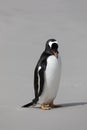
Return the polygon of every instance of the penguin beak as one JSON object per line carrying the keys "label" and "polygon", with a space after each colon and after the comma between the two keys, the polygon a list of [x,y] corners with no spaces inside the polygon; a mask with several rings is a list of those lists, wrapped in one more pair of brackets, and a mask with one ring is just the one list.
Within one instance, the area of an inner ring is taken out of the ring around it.
{"label": "penguin beak", "polygon": [[57,58],[58,58],[58,53],[60,52],[53,50],[52,51],[53,55]]}

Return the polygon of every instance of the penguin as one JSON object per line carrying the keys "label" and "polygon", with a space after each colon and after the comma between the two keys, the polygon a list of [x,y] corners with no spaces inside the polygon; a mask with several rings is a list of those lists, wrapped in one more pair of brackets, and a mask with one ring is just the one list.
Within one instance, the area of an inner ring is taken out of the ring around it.
{"label": "penguin", "polygon": [[37,105],[35,104],[39,103],[41,107],[41,109],[45,110],[49,110],[49,109],[57,107],[59,105],[55,105],[54,103],[54,99],[56,98],[59,87],[60,80],[61,74],[61,57],[60,57],[58,49],[59,47],[58,43],[56,39],[51,39],[47,40],[46,44],[45,49],[41,55],[39,61],[38,61],[34,71],[34,88],[35,98],[32,100],[33,101],[21,107],[29,107],[33,105]]}

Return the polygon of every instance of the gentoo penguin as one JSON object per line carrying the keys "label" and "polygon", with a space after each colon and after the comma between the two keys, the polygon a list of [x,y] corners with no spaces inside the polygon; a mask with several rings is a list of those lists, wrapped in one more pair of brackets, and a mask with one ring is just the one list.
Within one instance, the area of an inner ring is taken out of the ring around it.
{"label": "gentoo penguin", "polygon": [[32,100],[33,101],[23,106],[24,107],[28,107],[32,105],[34,105],[38,103],[40,104],[42,109],[44,110],[48,110],[52,108],[56,107],[53,102],[57,95],[58,90],[60,81],[61,71],[61,60],[58,50],[58,44],[57,40],[53,39],[49,39],[46,43],[46,46],[44,51],[40,57],[40,58],[35,68],[34,75],[34,86],[35,98]]}

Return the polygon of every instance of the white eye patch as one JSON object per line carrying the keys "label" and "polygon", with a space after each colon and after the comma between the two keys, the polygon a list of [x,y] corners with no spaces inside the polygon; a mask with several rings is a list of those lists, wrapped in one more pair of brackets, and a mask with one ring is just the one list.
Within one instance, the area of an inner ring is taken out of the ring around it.
{"label": "white eye patch", "polygon": [[52,41],[54,42],[50,41],[49,44],[50,48],[53,46],[51,45],[55,43],[58,44],[58,42],[56,41]]}

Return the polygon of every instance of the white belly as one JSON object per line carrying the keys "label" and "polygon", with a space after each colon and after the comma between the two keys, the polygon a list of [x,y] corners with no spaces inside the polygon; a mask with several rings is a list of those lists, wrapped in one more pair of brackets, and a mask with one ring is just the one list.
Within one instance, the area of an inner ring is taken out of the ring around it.
{"label": "white belly", "polygon": [[51,56],[47,59],[47,65],[45,73],[45,78],[44,89],[42,94],[40,98],[40,103],[43,103],[48,104],[52,102],[55,98],[57,94],[59,86],[61,71],[61,60],[59,55],[58,58],[58,59],[54,56],[53,55]]}

